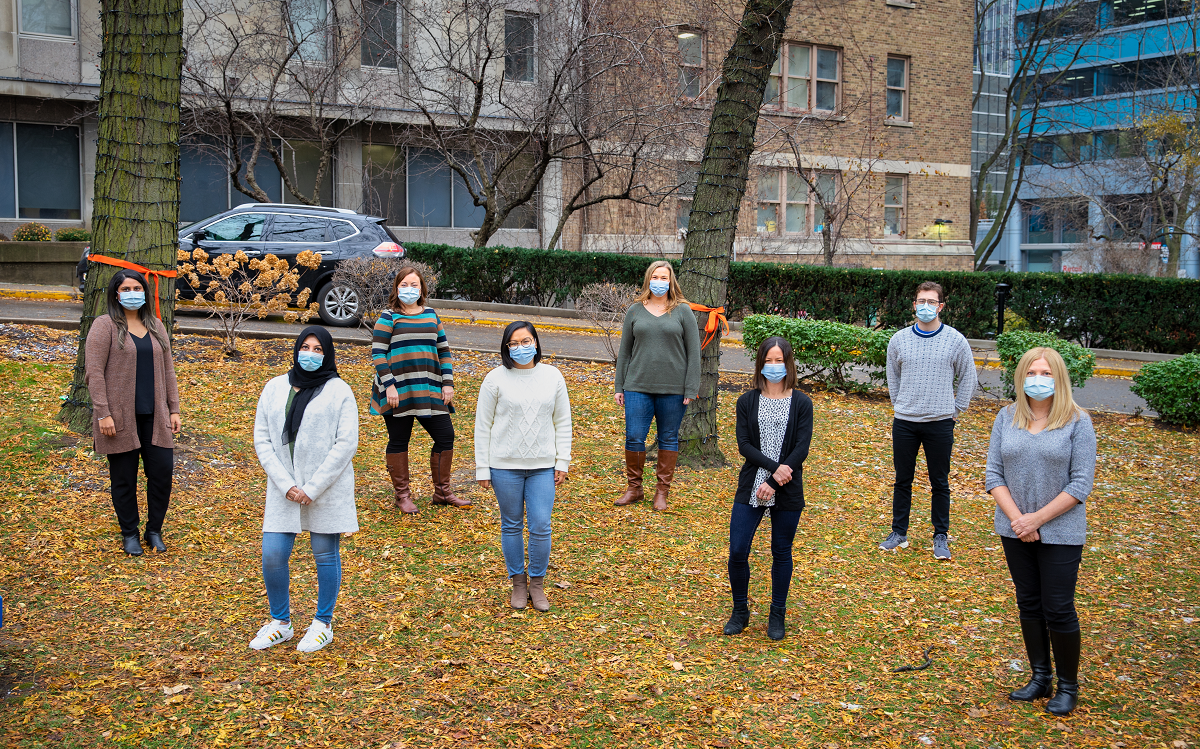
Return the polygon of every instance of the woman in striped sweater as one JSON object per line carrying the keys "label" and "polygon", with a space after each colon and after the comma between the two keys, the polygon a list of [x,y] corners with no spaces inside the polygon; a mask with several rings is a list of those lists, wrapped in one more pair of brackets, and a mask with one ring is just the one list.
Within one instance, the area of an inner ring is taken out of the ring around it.
{"label": "woman in striped sweater", "polygon": [[455,495],[451,487],[454,432],[450,416],[454,395],[451,353],[443,327],[435,311],[425,306],[428,289],[425,279],[415,267],[407,266],[398,271],[388,306],[374,325],[372,357],[376,372],[372,387],[371,414],[383,416],[389,435],[385,459],[394,490],[394,506],[405,513],[416,513],[418,509],[412,500],[409,479],[408,445],[415,418],[433,439],[430,461],[433,487],[432,505],[470,506],[471,502]]}

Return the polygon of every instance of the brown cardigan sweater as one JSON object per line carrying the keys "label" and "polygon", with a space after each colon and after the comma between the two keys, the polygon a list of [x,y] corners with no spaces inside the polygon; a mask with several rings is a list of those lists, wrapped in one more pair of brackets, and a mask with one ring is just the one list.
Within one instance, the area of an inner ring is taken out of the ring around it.
{"label": "brown cardigan sweater", "polygon": [[[135,392],[137,357],[135,344],[127,334],[123,349],[118,344],[118,328],[108,315],[101,315],[93,322],[86,340],[86,381],[93,403],[93,433],[96,452],[102,454],[122,453],[140,448],[135,419]],[[154,355],[155,387],[155,406],[152,445],[165,448],[174,448],[169,414],[181,412],[171,349],[164,349],[152,334],[150,338]],[[98,426],[99,419],[113,417],[117,432],[114,437],[103,436]]]}

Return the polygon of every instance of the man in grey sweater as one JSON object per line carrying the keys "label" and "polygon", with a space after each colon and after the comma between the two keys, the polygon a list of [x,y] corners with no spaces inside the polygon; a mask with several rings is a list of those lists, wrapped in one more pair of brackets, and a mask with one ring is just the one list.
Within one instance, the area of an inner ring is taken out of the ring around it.
{"label": "man in grey sweater", "polygon": [[960,332],[940,321],[940,313],[945,307],[942,287],[938,283],[924,282],[918,286],[914,308],[918,322],[895,333],[889,341],[887,356],[887,381],[894,412],[892,429],[894,470],[892,530],[879,548],[890,551],[908,546],[908,529],[917,454],[924,447],[931,489],[931,516],[934,558],[947,560],[951,558],[948,535],[950,515],[949,471],[956,418],[967,410],[977,385],[977,376],[970,345]]}

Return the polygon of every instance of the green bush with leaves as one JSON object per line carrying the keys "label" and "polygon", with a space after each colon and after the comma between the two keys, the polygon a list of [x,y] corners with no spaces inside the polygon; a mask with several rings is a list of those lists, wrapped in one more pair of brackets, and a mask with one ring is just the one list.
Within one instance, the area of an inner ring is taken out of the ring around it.
{"label": "green bush with leaves", "polygon": [[23,242],[31,242],[52,241],[52,234],[49,228],[37,222],[30,222],[20,226],[13,234],[14,241]]}
{"label": "green bush with leaves", "polygon": [[1015,398],[1014,374],[1021,357],[1031,348],[1040,347],[1052,348],[1060,354],[1064,360],[1073,389],[1082,387],[1094,372],[1095,356],[1091,351],[1073,342],[1064,340],[1052,334],[1023,330],[1019,331],[1006,332],[997,338],[997,352],[1003,369],[1002,382],[1004,395],[1008,398]]}
{"label": "green bush with leaves", "polygon": [[80,228],[64,228],[57,230],[54,234],[54,241],[90,241],[92,237],[90,231]]}
{"label": "green bush with leaves", "polygon": [[1133,377],[1132,392],[1146,400],[1149,406],[1157,412],[1163,422],[1188,427],[1200,427],[1200,354],[1188,354],[1169,361],[1146,363]]}
{"label": "green bush with leaves", "polygon": [[[865,391],[886,378],[886,358],[888,342],[895,330],[879,330],[826,320],[810,320],[769,315],[752,315],[744,320],[743,335],[744,344],[751,357],[755,356],[759,345],[768,337],[777,336],[784,338],[792,344],[798,377],[824,382],[830,387],[851,391]],[[855,381],[850,377],[852,368],[866,369],[869,382]]]}

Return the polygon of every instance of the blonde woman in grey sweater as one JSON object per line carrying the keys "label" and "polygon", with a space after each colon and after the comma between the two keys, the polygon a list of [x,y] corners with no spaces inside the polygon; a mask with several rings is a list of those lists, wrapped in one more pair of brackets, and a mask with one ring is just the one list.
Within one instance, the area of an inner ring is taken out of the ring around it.
{"label": "blonde woman in grey sweater", "polygon": [[[1090,416],[1073,402],[1070,379],[1063,359],[1054,349],[1038,347],[1024,353],[1015,371],[1016,401],[998,414],[993,425],[986,470],[986,490],[996,499],[995,530],[1001,539],[1015,589],[1022,633],[1030,664],[1031,681],[1010,694],[1012,700],[1031,701],[1050,696],[1046,710],[1055,715],[1069,715],[1077,704],[1081,634],[1075,603],[1075,590],[1087,528],[1085,501],[1092,490],[1098,444]],[[1057,669],[1057,691],[1052,689],[1051,652]]]}

